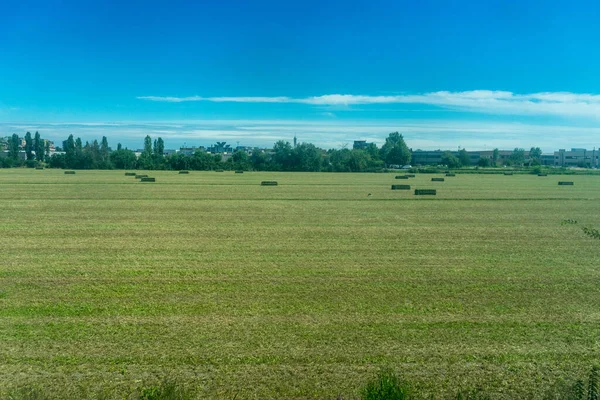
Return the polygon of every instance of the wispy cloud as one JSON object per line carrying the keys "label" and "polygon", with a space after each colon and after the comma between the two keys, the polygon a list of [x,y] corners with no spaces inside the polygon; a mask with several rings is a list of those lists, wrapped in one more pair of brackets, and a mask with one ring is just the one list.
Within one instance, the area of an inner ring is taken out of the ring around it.
{"label": "wispy cloud", "polygon": [[551,151],[559,148],[582,147],[592,148],[599,146],[600,128],[564,125],[545,125],[508,122],[439,120],[431,121],[406,119],[393,121],[347,121],[334,118],[328,120],[314,121],[272,120],[223,120],[130,122],[88,123],[69,122],[61,123],[0,123],[0,137],[16,133],[23,134],[27,131],[38,131],[45,137],[60,143],[70,134],[81,137],[83,141],[98,139],[106,135],[111,145],[116,146],[117,141],[133,149],[142,148],[144,136],[161,137],[165,140],[167,148],[177,148],[185,143],[189,145],[208,145],[218,141],[239,142],[244,145],[271,147],[276,140],[292,140],[295,134],[301,142],[310,142],[325,148],[334,148],[349,144],[354,140],[361,139],[381,145],[390,132],[398,131],[403,134],[409,146],[415,149],[453,149],[460,145],[471,150],[495,148],[508,149],[519,147],[541,146],[544,151]]}
{"label": "wispy cloud", "polygon": [[340,94],[332,94],[301,98],[295,98],[283,96],[273,97],[205,97],[199,96],[181,97],[140,96],[138,99],[151,101],[176,103],[185,102],[208,102],[223,103],[227,102],[244,103],[284,103],[303,104],[315,106],[343,106],[397,104],[422,104],[464,111],[494,114],[549,115],[600,118],[600,95],[563,92],[546,92],[527,94],[517,94],[507,91],[475,90],[474,91],[452,92],[442,91],[419,94],[387,95],[383,96]]}

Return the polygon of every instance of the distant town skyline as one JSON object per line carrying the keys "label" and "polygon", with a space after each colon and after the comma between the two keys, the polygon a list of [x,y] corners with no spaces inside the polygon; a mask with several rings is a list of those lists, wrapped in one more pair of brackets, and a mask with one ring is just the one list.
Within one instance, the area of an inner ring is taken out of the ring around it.
{"label": "distant town skyline", "polygon": [[600,54],[594,50],[600,36],[600,3],[590,0],[566,3],[557,0],[509,2],[441,1],[308,1],[299,2],[226,0],[221,2],[151,1],[141,8],[138,2],[124,0],[115,5],[67,0],[31,0],[2,4],[0,31],[0,136],[37,130],[58,143],[71,133],[87,141],[106,136],[113,145],[119,142],[130,148],[139,147],[145,136],[162,137],[170,149],[186,144],[205,145],[218,140],[265,148],[277,140],[309,142],[324,148],[339,148],[361,138],[381,145],[389,132],[402,132],[410,147],[427,150],[462,147],[473,149],[506,148],[540,146],[546,151],[574,147],[594,148],[600,141]]}

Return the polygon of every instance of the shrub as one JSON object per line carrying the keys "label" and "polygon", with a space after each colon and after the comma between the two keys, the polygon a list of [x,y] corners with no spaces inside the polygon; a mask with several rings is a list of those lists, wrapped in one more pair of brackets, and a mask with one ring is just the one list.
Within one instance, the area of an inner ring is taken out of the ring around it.
{"label": "shrub", "polygon": [[391,185],[391,190],[410,190],[411,188],[411,186],[409,185]]}
{"label": "shrub", "polygon": [[366,384],[362,391],[362,400],[401,400],[409,398],[409,389],[407,384],[403,382],[390,370],[383,370],[374,378]]}
{"label": "shrub", "polygon": [[278,184],[278,182],[276,181],[262,181],[261,184],[261,186],[277,186]]}
{"label": "shrub", "polygon": [[600,231],[596,229],[588,227],[582,227],[583,232],[588,236],[592,238],[599,239],[600,239]]}

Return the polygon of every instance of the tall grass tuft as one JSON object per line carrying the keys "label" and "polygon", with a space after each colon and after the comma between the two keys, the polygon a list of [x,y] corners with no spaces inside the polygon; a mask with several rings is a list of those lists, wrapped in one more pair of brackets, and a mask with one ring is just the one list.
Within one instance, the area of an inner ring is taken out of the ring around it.
{"label": "tall grass tuft", "polygon": [[172,380],[164,380],[159,385],[142,387],[137,389],[129,398],[136,400],[188,400],[196,397],[190,391],[185,389],[182,385]]}
{"label": "tall grass tuft", "polygon": [[599,370],[598,366],[593,366],[589,376],[588,387],[587,400],[598,400],[599,396],[598,377]]}
{"label": "tall grass tuft", "polygon": [[393,373],[393,371],[387,369],[381,371],[378,375],[366,384],[362,391],[362,400],[400,400],[409,399],[410,393],[408,385],[399,379],[397,375]]}

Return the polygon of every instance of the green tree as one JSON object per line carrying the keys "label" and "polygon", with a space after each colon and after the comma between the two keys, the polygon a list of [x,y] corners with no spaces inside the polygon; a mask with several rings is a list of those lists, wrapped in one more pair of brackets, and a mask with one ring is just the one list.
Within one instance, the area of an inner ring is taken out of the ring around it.
{"label": "green tree", "polygon": [[33,160],[34,157],[33,152],[34,148],[33,144],[33,140],[30,132],[27,132],[25,136],[25,147],[26,157],[27,161]]}
{"label": "green tree", "polygon": [[44,159],[44,142],[41,138],[39,132],[36,131],[34,138],[34,146],[35,156],[36,160],[42,162]]}
{"label": "green tree", "polygon": [[45,161],[47,162],[50,158],[50,143],[47,139],[45,142]]}
{"label": "green tree", "polygon": [[460,168],[461,166],[461,160],[449,151],[446,151],[442,156],[441,160],[442,164],[446,165],[450,168]]}
{"label": "green tree", "polygon": [[269,167],[268,158],[265,152],[257,150],[255,150],[250,157],[250,162],[253,169],[258,171],[267,170]]}
{"label": "green tree", "polygon": [[515,148],[509,158],[511,162],[512,165],[516,165],[521,166],[525,163],[525,150],[522,148]]}
{"label": "green tree", "polygon": [[122,147],[121,143],[118,143],[117,148],[117,150],[121,150],[122,148]]}
{"label": "green tree", "polygon": [[154,143],[154,154],[157,156],[162,157],[164,154],[164,142],[162,138],[160,136]]}
{"label": "green tree", "polygon": [[291,166],[291,170],[302,171],[317,172],[321,170],[322,160],[322,152],[314,145],[310,143],[301,143],[292,149],[292,156],[291,156],[293,164]]}
{"label": "green tree", "polygon": [[109,160],[110,150],[110,149],[107,138],[103,135],[100,147],[100,153],[102,160],[107,162]]}
{"label": "green tree", "polygon": [[291,169],[292,165],[292,147],[290,143],[282,140],[278,140],[275,144],[273,148],[273,161],[275,164],[275,169],[280,170],[287,171]]}
{"label": "green tree", "polygon": [[134,152],[130,150],[123,149],[119,149],[110,153],[110,157],[111,163],[115,168],[120,169],[130,169],[135,168],[136,164],[136,157]]}
{"label": "green tree", "polygon": [[10,139],[8,146],[9,153],[9,157],[14,160],[18,160],[19,154],[20,142],[19,138],[17,134],[13,134]]}
{"label": "green tree", "polygon": [[469,155],[467,151],[464,148],[460,150],[458,154],[458,158],[462,166],[470,166],[471,164],[470,156]]}
{"label": "green tree", "polygon": [[481,157],[478,162],[478,166],[483,167],[489,167],[490,165],[490,159],[486,157]]}
{"label": "green tree", "polygon": [[391,165],[404,165],[410,163],[411,157],[411,153],[403,138],[403,136],[397,132],[394,132],[389,134],[388,138],[386,138],[386,143],[381,147],[380,154],[381,159],[385,161],[386,164]]}
{"label": "green tree", "polygon": [[542,152],[541,148],[537,147],[531,147],[529,154],[530,164],[533,165],[540,165],[541,163],[541,158]]}
{"label": "green tree", "polygon": [[250,167],[250,160],[248,154],[244,151],[240,150],[236,150],[229,159],[232,165],[232,169],[237,170],[248,170]]}
{"label": "green tree", "polygon": [[497,165],[499,158],[499,150],[500,149],[496,148],[493,150],[492,157],[492,162],[493,166],[497,166]]}
{"label": "green tree", "polygon": [[152,154],[152,140],[150,136],[148,135],[147,135],[144,140],[144,149],[143,153],[149,156]]}

